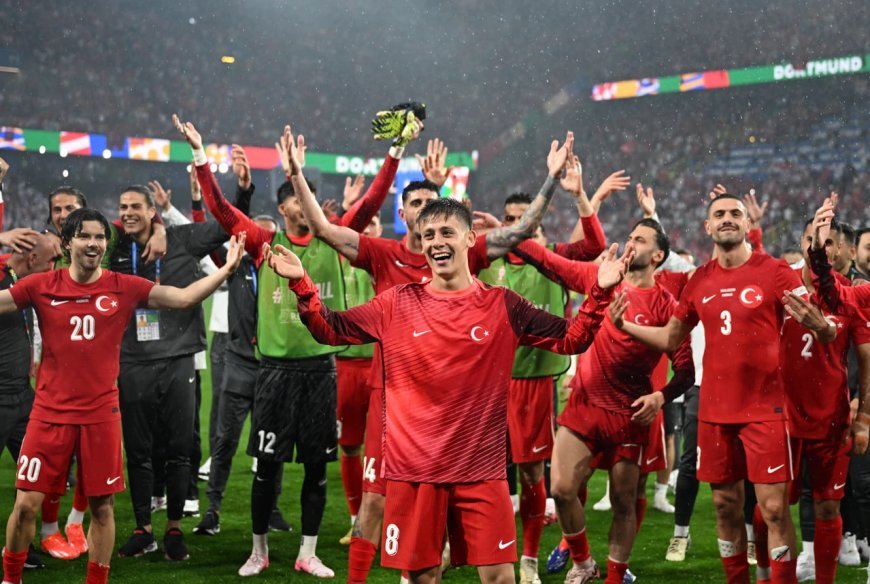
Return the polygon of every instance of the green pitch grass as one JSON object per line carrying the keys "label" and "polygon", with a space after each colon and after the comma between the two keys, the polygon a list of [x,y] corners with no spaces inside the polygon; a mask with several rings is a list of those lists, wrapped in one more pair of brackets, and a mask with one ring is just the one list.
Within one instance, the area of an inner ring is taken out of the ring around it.
{"label": "green pitch grass", "polygon": [[[162,533],[165,527],[165,511],[154,515],[154,525],[161,550],[140,558],[126,559],[113,557],[110,581],[116,583],[208,583],[239,582],[238,569],[248,557],[251,547],[250,515],[251,459],[244,454],[247,437],[247,425],[239,451],[235,457],[221,517],[221,533],[216,536],[199,536],[191,533],[199,518],[184,519],[183,527],[191,558],[183,563],[164,560],[162,548]],[[630,566],[640,583],[723,582],[725,577],[719,561],[709,487],[702,485],[691,527],[694,542],[684,563],[664,562],[664,556],[673,528],[673,516],[652,509],[652,489],[648,491],[650,506],[633,551]],[[283,492],[279,504],[295,531],[288,533],[269,533],[271,567],[251,582],[316,582],[316,578],[295,572],[293,566],[299,544],[299,495],[302,478],[301,466],[287,464]],[[337,542],[349,529],[349,518],[343,492],[338,463],[329,465],[327,506],[318,544],[318,555],[336,574],[336,581],[345,582],[347,575],[347,548]],[[56,560],[45,555],[46,569],[24,571],[25,584],[72,583],[84,581],[87,560],[83,557],[72,561]],[[611,514],[592,511],[590,506],[604,493],[604,475],[599,473],[591,480],[588,511],[588,529],[593,555],[604,568],[607,556],[606,538]],[[3,522],[8,518],[14,498],[13,462],[6,452],[0,459],[0,513]],[[129,496],[125,491],[116,498],[115,509],[117,531],[115,553],[134,527]],[[541,578],[544,583],[563,582],[564,573],[548,576],[545,572],[546,559],[560,538],[558,524],[545,527],[539,555]],[[212,388],[207,373],[204,377],[202,413],[204,460],[207,454],[208,405]],[[478,582],[475,570],[466,567],[448,570],[443,578],[446,583]],[[837,582],[862,584],[868,580],[865,568],[847,568],[840,566]],[[399,572],[374,567],[369,582],[398,584]],[[63,526],[72,501],[69,493],[62,501],[59,523]],[[200,483],[201,509],[206,509],[205,483]],[[521,542],[521,525],[517,517],[517,532]]]}

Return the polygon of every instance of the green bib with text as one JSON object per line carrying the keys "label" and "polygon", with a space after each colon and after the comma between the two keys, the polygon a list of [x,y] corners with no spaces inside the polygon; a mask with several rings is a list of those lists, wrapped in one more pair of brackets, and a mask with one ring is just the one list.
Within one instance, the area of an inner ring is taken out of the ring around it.
{"label": "green bib with text", "polygon": [[[258,298],[257,348],[263,356],[279,359],[291,359],[315,357],[343,351],[346,345],[335,347],[318,343],[300,319],[297,307],[297,296],[289,289],[287,280],[278,276],[266,263],[261,263],[258,274]],[[282,230],[274,235],[271,245],[281,244],[292,251],[300,258],[307,274],[318,287],[321,302],[334,311],[345,311],[346,305],[344,280],[338,254],[324,242],[313,237],[306,247],[292,243]]]}
{"label": "green bib with text", "polygon": [[[364,270],[352,267],[346,259],[342,258],[342,265],[348,309],[364,304],[373,298],[375,294],[370,275]],[[344,351],[338,355],[343,358],[372,358],[374,349],[374,343],[362,345],[351,345]]]}
{"label": "green bib with text", "polygon": [[[567,294],[561,286],[545,277],[533,266],[526,264],[513,264],[500,257],[491,263],[490,267],[480,272],[477,278],[492,285],[505,287],[519,294],[540,309],[560,317],[564,317],[567,300]],[[512,373],[513,378],[530,378],[559,375],[567,370],[570,364],[570,357],[548,351],[520,345],[516,350]]]}

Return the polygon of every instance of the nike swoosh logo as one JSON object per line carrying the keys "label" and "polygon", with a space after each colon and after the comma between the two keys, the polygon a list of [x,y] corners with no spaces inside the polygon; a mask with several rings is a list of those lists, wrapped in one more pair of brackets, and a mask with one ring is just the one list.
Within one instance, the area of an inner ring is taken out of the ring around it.
{"label": "nike swoosh logo", "polygon": [[702,304],[706,304],[717,296],[717,294],[715,294],[713,295],[708,297],[706,296],[702,298]]}
{"label": "nike swoosh logo", "polygon": [[650,459],[646,459],[646,464],[648,465],[652,463],[653,462],[658,459],[658,456],[657,456]]}
{"label": "nike swoosh logo", "polygon": [[413,332],[413,337],[419,337],[428,333],[432,331],[431,330],[427,330],[418,332],[415,330]]}
{"label": "nike swoosh logo", "polygon": [[767,474],[771,474],[779,470],[785,466],[786,465],[782,464],[772,468],[769,466],[767,470]]}
{"label": "nike swoosh logo", "polygon": [[545,446],[537,447],[533,447],[532,450],[533,453],[538,453],[546,449],[547,447],[547,445],[543,445]]}
{"label": "nike swoosh logo", "polygon": [[191,383],[193,383],[195,380],[195,376],[190,378],[189,378],[188,382]]}
{"label": "nike swoosh logo", "polygon": [[326,449],[326,453],[327,455],[331,454],[335,451],[337,447],[331,447],[333,448],[328,448]]}
{"label": "nike swoosh logo", "polygon": [[51,299],[51,306],[56,306],[64,304],[69,302],[69,300],[57,300],[53,299],[52,301]]}
{"label": "nike swoosh logo", "polygon": [[400,260],[395,260],[395,264],[399,267],[402,268],[406,268],[410,267],[410,266],[399,261]]}
{"label": "nike swoosh logo", "polygon": [[112,485],[119,480],[122,477],[118,476],[110,479],[105,480],[107,485]]}
{"label": "nike swoosh logo", "polygon": [[499,549],[502,550],[506,549],[512,545],[516,540],[511,540],[508,542],[504,542],[500,540],[498,544]]}
{"label": "nike swoosh logo", "polygon": [[835,484],[833,488],[836,490],[842,489],[845,485],[845,483],[841,483],[843,484]]}

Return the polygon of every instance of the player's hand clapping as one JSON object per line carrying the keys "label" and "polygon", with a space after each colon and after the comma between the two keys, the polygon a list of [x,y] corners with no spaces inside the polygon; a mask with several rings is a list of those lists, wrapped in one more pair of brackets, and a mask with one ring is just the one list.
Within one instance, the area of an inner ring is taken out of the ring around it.
{"label": "player's hand clapping", "polygon": [[574,137],[573,132],[568,131],[566,135],[566,139],[560,148],[557,140],[552,141],[550,151],[547,157],[547,165],[550,176],[556,178],[561,176],[564,170],[566,164],[572,155],[573,151]]}
{"label": "player's hand clapping", "polygon": [[181,121],[177,114],[173,114],[172,119],[176,128],[182,135],[194,151],[195,150],[202,150],[203,146],[202,138],[191,122],[181,122]]}
{"label": "player's hand clapping", "polygon": [[813,221],[813,236],[812,249],[823,249],[830,234],[831,223],[834,217],[838,196],[836,192],[832,192],[830,197],[826,198],[822,206],[816,211]]}
{"label": "player's hand clapping", "polygon": [[601,204],[605,201],[617,190],[622,191],[627,189],[630,184],[631,177],[625,175],[626,170],[619,170],[609,175],[600,185],[593,195],[590,201],[595,213],[598,213]]}
{"label": "player's hand clapping", "polygon": [[246,232],[242,231],[238,236],[232,236],[229,241],[227,251],[225,264],[220,268],[229,275],[233,273],[238,267],[244,254],[245,248]]}
{"label": "player's hand clapping", "polygon": [[425,178],[440,187],[444,184],[455,167],[446,167],[446,158],[448,151],[447,146],[438,138],[428,141],[427,148],[427,156],[424,158],[417,154],[415,155],[420,165]]}
{"label": "player's hand clapping", "polygon": [[239,187],[246,190],[251,188],[252,180],[251,171],[244,148],[238,144],[232,144],[232,149],[231,153],[233,174],[238,177],[238,183]]}
{"label": "player's hand clapping", "polygon": [[345,211],[349,210],[362,194],[365,183],[364,175],[359,174],[353,179],[350,177],[346,177],[345,186],[343,192],[343,196],[342,207]]}
{"label": "player's hand clapping", "polygon": [[304,269],[300,260],[292,251],[280,245],[276,245],[273,250],[267,242],[263,246],[263,258],[273,271],[280,276],[287,279],[292,283],[296,283],[303,278],[305,274]]}
{"label": "player's hand clapping", "polygon": [[292,176],[301,173],[301,169],[304,167],[306,146],[304,136],[299,134],[294,142],[291,126],[287,124],[276,148],[278,149],[282,165],[287,176]]}
{"label": "player's hand clapping", "polygon": [[656,202],[653,189],[649,187],[644,188],[643,183],[637,183],[636,188],[636,192],[637,200],[645,218],[652,218],[656,212]]}

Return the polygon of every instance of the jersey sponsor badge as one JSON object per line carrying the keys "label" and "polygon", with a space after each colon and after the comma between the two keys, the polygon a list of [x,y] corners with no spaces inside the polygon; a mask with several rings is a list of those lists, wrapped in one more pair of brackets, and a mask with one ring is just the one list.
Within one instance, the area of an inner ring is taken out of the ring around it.
{"label": "jersey sponsor badge", "polygon": [[749,285],[741,291],[738,297],[741,303],[748,308],[755,308],[762,304],[764,297],[763,293],[760,287],[753,285]]}

